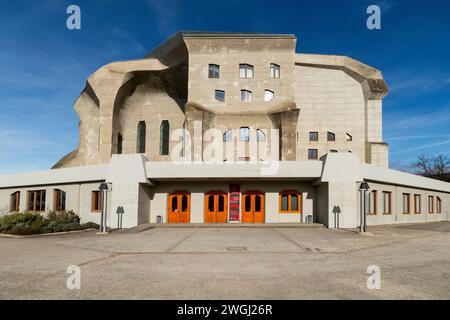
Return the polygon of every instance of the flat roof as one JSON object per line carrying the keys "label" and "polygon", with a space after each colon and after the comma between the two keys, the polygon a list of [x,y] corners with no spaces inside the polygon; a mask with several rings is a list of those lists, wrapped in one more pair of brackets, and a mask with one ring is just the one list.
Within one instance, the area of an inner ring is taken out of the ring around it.
{"label": "flat roof", "polygon": [[280,34],[268,33],[246,32],[222,32],[218,31],[214,32],[206,31],[191,31],[188,30],[184,31],[180,31],[177,33],[184,37],[202,37],[233,38],[279,38],[296,39],[296,36],[293,34]]}

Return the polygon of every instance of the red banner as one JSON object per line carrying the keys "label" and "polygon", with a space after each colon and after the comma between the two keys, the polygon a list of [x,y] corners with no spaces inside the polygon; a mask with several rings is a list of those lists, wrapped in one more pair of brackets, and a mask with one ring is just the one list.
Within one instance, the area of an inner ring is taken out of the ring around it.
{"label": "red banner", "polygon": [[240,185],[238,184],[230,184],[229,208],[229,222],[239,222],[240,220]]}

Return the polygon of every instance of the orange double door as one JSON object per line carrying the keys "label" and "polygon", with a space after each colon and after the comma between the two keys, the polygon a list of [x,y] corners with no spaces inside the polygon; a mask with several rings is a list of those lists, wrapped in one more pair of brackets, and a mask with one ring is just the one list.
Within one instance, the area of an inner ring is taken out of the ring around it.
{"label": "orange double door", "polygon": [[204,219],[205,223],[227,223],[228,209],[227,205],[228,197],[227,193],[221,192],[209,192],[205,194],[205,204],[204,206],[205,210]]}
{"label": "orange double door", "polygon": [[242,194],[242,202],[241,206],[242,218],[242,223],[265,223],[265,197],[264,193],[256,191],[250,191]]}
{"label": "orange double door", "polygon": [[190,208],[191,196],[189,192],[178,191],[169,195],[168,200],[168,223],[190,223]]}

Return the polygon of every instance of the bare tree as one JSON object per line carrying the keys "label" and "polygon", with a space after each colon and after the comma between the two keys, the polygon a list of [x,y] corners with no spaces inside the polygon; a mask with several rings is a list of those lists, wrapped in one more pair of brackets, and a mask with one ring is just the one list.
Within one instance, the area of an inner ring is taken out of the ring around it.
{"label": "bare tree", "polygon": [[443,155],[439,155],[435,157],[429,157],[425,155],[420,155],[417,160],[412,166],[417,169],[418,173],[423,176],[441,180],[449,181],[450,177],[450,158]]}

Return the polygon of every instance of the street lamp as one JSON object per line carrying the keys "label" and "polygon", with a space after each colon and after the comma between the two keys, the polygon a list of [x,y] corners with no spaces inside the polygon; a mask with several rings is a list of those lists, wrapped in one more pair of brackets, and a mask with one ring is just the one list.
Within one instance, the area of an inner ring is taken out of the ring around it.
{"label": "street lamp", "polygon": [[366,232],[367,230],[366,211],[366,196],[367,192],[370,188],[369,184],[366,182],[362,182],[359,188],[361,196],[361,201],[360,224],[360,232]]}
{"label": "street lamp", "polygon": [[102,197],[102,207],[100,228],[100,232],[102,233],[106,233],[107,231],[106,219],[107,215],[107,195],[108,187],[107,183],[103,182],[104,183],[101,183],[98,189],[101,191]]}

